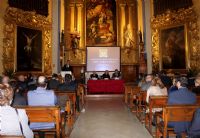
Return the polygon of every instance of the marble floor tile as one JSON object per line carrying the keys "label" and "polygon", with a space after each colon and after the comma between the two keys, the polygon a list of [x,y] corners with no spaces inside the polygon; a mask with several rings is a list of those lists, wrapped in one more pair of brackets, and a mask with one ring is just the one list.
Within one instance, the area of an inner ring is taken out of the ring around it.
{"label": "marble floor tile", "polygon": [[121,97],[113,98],[97,98],[91,97],[86,100],[85,112],[80,114],[80,115],[75,124],[71,134],[69,138],[151,138],[151,136],[145,128],[138,120],[133,113],[131,113],[125,105]]}

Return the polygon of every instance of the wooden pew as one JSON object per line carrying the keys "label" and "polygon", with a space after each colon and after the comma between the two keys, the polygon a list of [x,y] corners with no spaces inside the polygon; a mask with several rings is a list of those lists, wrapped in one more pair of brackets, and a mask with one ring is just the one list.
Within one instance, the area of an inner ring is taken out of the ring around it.
{"label": "wooden pew", "polygon": [[146,109],[146,98],[147,92],[145,91],[140,91],[136,96],[137,103],[136,112],[136,118],[137,116],[141,123],[142,122],[143,124],[144,120],[143,118],[142,120],[142,114],[146,111],[142,109]]}
{"label": "wooden pew", "polygon": [[60,107],[58,106],[15,106],[15,108],[20,109],[25,109],[29,119],[30,123],[35,122],[54,122],[55,124],[55,128],[49,129],[34,130],[37,132],[38,131],[50,132],[54,132],[56,133],[56,137],[59,138],[60,138],[61,132],[61,122]]}
{"label": "wooden pew", "polygon": [[[173,129],[173,128],[167,128],[168,122],[179,122],[188,121],[192,121],[193,115],[196,110],[196,109],[200,107],[200,105],[167,105],[167,106],[163,108],[163,112],[162,116],[157,116],[156,133],[156,138],[160,138],[158,137],[163,136],[163,138],[167,138],[167,134],[171,135],[175,135]],[[184,134],[183,136],[185,136]],[[161,121],[162,120],[164,121]]]}
{"label": "wooden pew", "polygon": [[68,96],[73,108],[72,110],[72,114],[76,114],[76,92],[74,91],[64,91],[54,90],[54,91],[57,97],[58,96]]}
{"label": "wooden pew", "polygon": [[[134,104],[134,100],[136,100],[136,96],[140,91],[140,87],[136,86],[132,86],[131,88],[130,99],[130,108],[133,108],[134,106],[133,102]],[[134,110],[132,110],[132,112],[137,112]],[[136,105],[135,104],[135,106],[136,106]]]}
{"label": "wooden pew", "polygon": [[77,93],[77,94],[80,98],[80,102],[82,107],[84,106],[85,96],[85,85],[81,84],[78,84]]}
{"label": "wooden pew", "polygon": [[146,109],[147,110],[148,108],[148,112],[146,112],[145,117],[145,126],[152,136],[153,135],[155,134],[152,132],[152,126],[153,110],[155,108],[162,108],[166,106],[167,104],[168,96],[150,96],[149,100],[149,104],[147,104]]}
{"label": "wooden pew", "polygon": [[124,94],[124,100],[125,104],[129,105],[129,96],[131,93],[132,86],[130,85],[125,84],[124,88],[125,86],[125,94],[124,92],[125,96]]}

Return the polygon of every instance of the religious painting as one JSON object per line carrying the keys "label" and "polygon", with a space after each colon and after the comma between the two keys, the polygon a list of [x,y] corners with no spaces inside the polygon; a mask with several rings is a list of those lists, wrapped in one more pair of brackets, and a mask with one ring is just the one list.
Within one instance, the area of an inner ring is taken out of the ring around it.
{"label": "religious painting", "polygon": [[111,46],[116,45],[116,4],[115,0],[87,0],[86,3],[86,37],[86,45],[89,46]]}
{"label": "religious painting", "polygon": [[161,53],[162,69],[186,69],[186,42],[185,33],[185,29],[184,25],[180,25],[182,26],[177,26],[169,28],[161,29],[160,34],[160,43]]}
{"label": "religious painting", "polygon": [[23,27],[17,26],[17,71],[42,71],[42,31]]}

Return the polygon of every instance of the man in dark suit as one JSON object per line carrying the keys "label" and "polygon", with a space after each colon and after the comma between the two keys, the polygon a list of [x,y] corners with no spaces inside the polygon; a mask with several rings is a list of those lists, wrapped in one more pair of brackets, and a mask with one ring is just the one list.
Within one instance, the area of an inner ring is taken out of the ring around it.
{"label": "man in dark suit", "polygon": [[110,79],[109,71],[107,69],[103,75],[102,74],[102,79]]}
{"label": "man in dark suit", "polygon": [[57,89],[60,83],[58,77],[58,75],[54,73],[52,76],[52,77],[49,81],[47,86],[49,90],[50,89]]}
{"label": "man in dark suit", "polygon": [[[177,81],[176,85],[178,89],[179,90],[174,91],[174,92],[169,94],[168,97],[168,105],[185,104],[195,104],[196,102],[196,95],[190,91],[189,91],[187,87],[188,81],[186,77],[181,77],[177,79]],[[176,133],[178,138],[180,138],[182,132],[186,132],[188,129],[190,125],[190,122],[169,122],[168,125],[168,127],[173,127],[175,132]]]}
{"label": "man in dark suit", "polygon": [[90,79],[95,79],[93,78],[98,79],[98,75],[94,70],[93,72],[90,76]]}
{"label": "man in dark suit", "polygon": [[67,60],[66,64],[62,67],[62,71],[69,71],[73,72],[72,67],[70,64],[70,60]]}
{"label": "man in dark suit", "polygon": [[118,72],[118,69],[115,69],[115,71],[112,75],[113,80],[114,79],[117,78],[121,78],[121,74],[119,70]]}

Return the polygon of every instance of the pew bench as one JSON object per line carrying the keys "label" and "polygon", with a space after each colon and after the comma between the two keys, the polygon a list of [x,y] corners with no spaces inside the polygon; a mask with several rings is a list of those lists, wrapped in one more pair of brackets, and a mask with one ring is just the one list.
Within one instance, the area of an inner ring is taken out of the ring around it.
{"label": "pew bench", "polygon": [[136,112],[136,116],[139,120],[140,122],[144,123],[144,120],[142,116],[144,114],[146,107],[146,100],[147,92],[145,91],[140,91],[136,96],[137,103]]}
{"label": "pew bench", "polygon": [[30,122],[30,123],[35,122],[54,122],[55,124],[55,128],[47,129],[42,129],[32,130],[35,132],[41,131],[42,132],[46,132],[55,133],[57,138],[60,138],[61,134],[61,118],[60,107],[58,106],[15,106],[15,108],[20,109],[25,109],[26,111],[26,113]]}
{"label": "pew bench", "polygon": [[[200,107],[200,105],[167,105],[167,106],[163,108],[163,110],[162,115],[157,115],[156,121],[157,119],[156,128],[156,138],[160,138],[158,137],[163,136],[163,138],[167,138],[167,133],[169,136],[174,135],[175,135],[174,130],[173,128],[168,128],[168,122],[177,122],[192,121],[193,116],[196,109]],[[185,137],[186,135],[187,134],[182,134],[182,137]]]}
{"label": "pew bench", "polygon": [[[151,135],[155,135],[156,134],[152,132],[152,121],[153,123],[152,119],[154,116],[153,110],[156,108],[162,108],[166,106],[167,105],[168,97],[169,96],[150,96],[149,98],[149,102],[146,107],[146,112],[147,110],[149,111],[145,113],[145,126],[150,133]],[[159,114],[161,112],[155,112],[155,114]]]}

